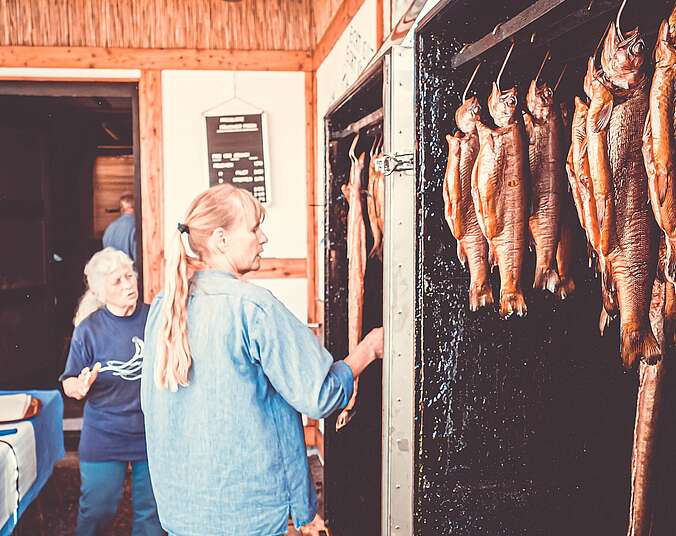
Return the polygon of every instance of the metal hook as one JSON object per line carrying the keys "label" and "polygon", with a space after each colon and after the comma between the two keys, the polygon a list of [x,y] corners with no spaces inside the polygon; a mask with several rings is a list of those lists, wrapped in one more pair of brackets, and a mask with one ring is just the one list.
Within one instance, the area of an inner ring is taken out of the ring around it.
{"label": "metal hook", "polygon": [[587,7],[587,11],[591,11],[591,9],[593,5],[595,0],[590,0],[588,5]]}
{"label": "metal hook", "polygon": [[536,32],[533,32],[531,35],[530,42],[532,45],[535,41],[536,35]]}
{"label": "metal hook", "polygon": [[547,50],[547,51],[544,57],[537,73],[534,80],[535,80],[536,86],[538,81],[538,80],[547,61],[551,56],[550,50]]}
{"label": "metal hook", "polygon": [[463,104],[466,99],[468,91],[482,63],[483,62],[479,62],[470,78],[464,91],[462,96],[462,100]]}
{"label": "metal hook", "polygon": [[628,0],[623,0],[617,15],[616,22],[615,20],[616,28],[620,40],[624,40],[624,38],[621,31],[620,22],[621,16],[626,5],[627,1]]}
{"label": "metal hook", "polygon": [[564,64],[564,65],[559,76],[555,85],[553,89],[553,93],[555,93],[556,92],[559,85],[563,78],[565,72],[567,68],[567,64]]}
{"label": "metal hook", "polygon": [[508,61],[515,46],[515,41],[512,41],[511,45],[504,60],[496,80],[496,85],[498,89],[499,91],[500,89],[500,80],[506,65]]}
{"label": "metal hook", "polygon": [[612,23],[611,21],[608,25],[595,49],[593,57],[594,59],[594,68],[598,67],[598,63],[599,53],[602,49],[602,46],[611,27]]}

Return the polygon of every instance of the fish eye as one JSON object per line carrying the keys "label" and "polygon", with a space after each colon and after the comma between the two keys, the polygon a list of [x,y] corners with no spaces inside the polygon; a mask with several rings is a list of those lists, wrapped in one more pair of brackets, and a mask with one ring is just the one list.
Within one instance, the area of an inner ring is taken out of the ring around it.
{"label": "fish eye", "polygon": [[644,44],[643,42],[639,40],[631,47],[631,51],[636,54],[640,53],[643,49],[644,48]]}

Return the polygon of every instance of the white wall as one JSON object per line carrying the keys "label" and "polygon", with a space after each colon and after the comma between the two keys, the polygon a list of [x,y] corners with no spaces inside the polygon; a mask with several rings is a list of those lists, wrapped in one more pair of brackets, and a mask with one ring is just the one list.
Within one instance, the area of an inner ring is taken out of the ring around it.
{"label": "white wall", "polygon": [[[339,39],[334,47],[318,69],[316,74],[317,94],[317,126],[318,136],[317,143],[316,198],[317,204],[323,204],[325,192],[325,161],[324,116],[328,109],[346,90],[356,80],[375,53],[377,48],[376,21],[377,4],[375,0],[366,0]],[[317,298],[324,299],[324,244],[323,240],[324,224],[324,210],[317,210],[317,225],[319,242],[317,256],[318,261]]]}
{"label": "white wall", "polygon": [[[269,238],[264,257],[306,258],[306,164],[305,91],[304,72],[246,72],[238,71],[236,75],[236,93],[239,98],[266,113],[268,127],[271,203],[266,206],[267,216],[262,228]],[[226,108],[217,106],[233,97],[233,72],[205,71],[162,71],[162,90],[165,222],[165,247],[191,200],[209,186],[204,112],[217,107],[213,112],[227,109],[234,111],[246,105],[226,104]],[[267,280],[257,282],[274,292],[303,322],[307,320],[307,279]],[[235,110],[228,106],[239,106]]]}

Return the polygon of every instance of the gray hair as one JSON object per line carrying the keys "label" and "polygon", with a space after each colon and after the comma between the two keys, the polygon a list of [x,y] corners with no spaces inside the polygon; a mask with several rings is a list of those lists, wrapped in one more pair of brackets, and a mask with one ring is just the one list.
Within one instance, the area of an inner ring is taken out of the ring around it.
{"label": "gray hair", "polygon": [[74,325],[78,325],[91,314],[105,305],[105,277],[109,274],[121,267],[127,267],[133,270],[133,262],[124,252],[115,249],[111,247],[107,247],[93,255],[84,268],[84,273],[86,281],[87,289],[81,298],[73,321]]}

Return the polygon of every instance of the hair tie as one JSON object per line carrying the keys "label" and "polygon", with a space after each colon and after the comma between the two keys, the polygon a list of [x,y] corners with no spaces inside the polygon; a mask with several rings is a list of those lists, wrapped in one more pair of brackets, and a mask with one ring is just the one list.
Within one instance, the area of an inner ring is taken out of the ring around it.
{"label": "hair tie", "polygon": [[189,228],[187,225],[180,223],[177,224],[177,229],[178,229],[180,233],[184,233],[189,234],[190,232]]}

